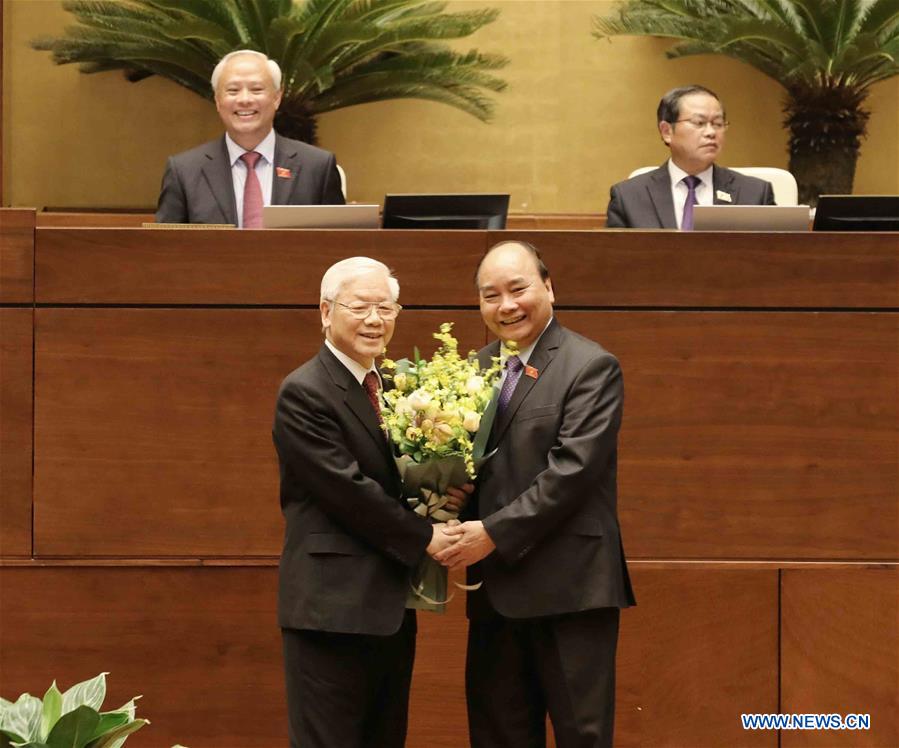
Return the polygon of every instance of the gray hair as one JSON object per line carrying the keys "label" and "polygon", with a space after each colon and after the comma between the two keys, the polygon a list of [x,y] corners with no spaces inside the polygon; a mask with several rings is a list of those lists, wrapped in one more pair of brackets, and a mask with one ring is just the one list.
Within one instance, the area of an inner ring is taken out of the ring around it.
{"label": "gray hair", "polygon": [[387,276],[388,286],[393,303],[398,300],[400,290],[398,281],[392,274],[391,270],[382,262],[366,257],[357,256],[342,260],[332,265],[324,274],[321,282],[320,301],[332,301],[336,299],[344,283],[362,275],[373,272],[380,272]]}
{"label": "gray hair", "polygon": [[225,66],[229,60],[237,56],[253,56],[259,58],[264,61],[270,75],[273,85],[276,90],[280,90],[281,86],[282,76],[281,70],[277,62],[269,58],[263,53],[253,50],[244,49],[231,52],[226,55],[218,62],[213,71],[211,77],[211,84],[213,91],[216,91],[220,77]]}

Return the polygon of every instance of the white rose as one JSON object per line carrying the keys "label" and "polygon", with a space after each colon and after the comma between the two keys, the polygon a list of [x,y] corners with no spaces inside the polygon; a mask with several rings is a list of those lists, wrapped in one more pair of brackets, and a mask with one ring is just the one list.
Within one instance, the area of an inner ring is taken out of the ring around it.
{"label": "white rose", "polygon": [[399,391],[403,391],[407,388],[408,384],[408,376],[404,373],[397,373],[394,378],[394,385]]}
{"label": "white rose", "polygon": [[425,410],[431,402],[432,398],[431,394],[421,389],[417,389],[409,395],[408,400],[409,405],[414,409],[420,411]]}
{"label": "white rose", "polygon": [[481,416],[476,412],[468,410],[464,411],[463,424],[463,428],[472,433],[476,432],[479,428]]}
{"label": "white rose", "polygon": [[466,391],[470,394],[477,394],[484,388],[484,381],[483,377],[475,375],[469,378],[466,383]]}

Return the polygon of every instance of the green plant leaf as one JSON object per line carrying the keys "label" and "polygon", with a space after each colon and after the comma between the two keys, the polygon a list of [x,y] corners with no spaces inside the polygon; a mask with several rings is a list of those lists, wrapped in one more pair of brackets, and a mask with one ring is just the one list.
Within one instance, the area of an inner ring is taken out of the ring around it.
{"label": "green plant leaf", "polygon": [[46,740],[47,748],[84,748],[93,734],[100,719],[98,712],[90,707],[82,705],[59,718]]}
{"label": "green plant leaf", "polygon": [[140,729],[145,725],[150,724],[149,720],[143,719],[137,719],[113,730],[99,738],[89,743],[88,748],[119,748],[125,741],[128,736]]}
{"label": "green plant leaf", "polygon": [[62,713],[64,714],[74,710],[78,706],[85,705],[99,712],[102,706],[106,693],[106,671],[95,677],[76,684],[69,688],[62,696]]}
{"label": "green plant leaf", "polygon": [[42,704],[41,700],[24,692],[15,703],[5,713],[3,728],[6,731],[21,737],[21,741],[34,741],[38,740],[40,730],[42,711]]}
{"label": "green plant leaf", "polygon": [[110,712],[106,713],[101,713],[98,723],[89,741],[92,741],[104,736],[111,731],[131,722],[133,718],[124,712]]}
{"label": "green plant leaf", "polygon": [[62,695],[57,686],[55,679],[44,695],[42,709],[39,736],[41,740],[45,740],[60,717],[62,713]]}

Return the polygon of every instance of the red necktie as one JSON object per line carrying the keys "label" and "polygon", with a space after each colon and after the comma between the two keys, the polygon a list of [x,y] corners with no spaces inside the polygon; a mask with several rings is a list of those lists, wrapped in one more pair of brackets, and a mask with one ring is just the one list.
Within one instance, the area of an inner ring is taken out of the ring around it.
{"label": "red necktie", "polygon": [[373,371],[369,371],[365,376],[363,382],[363,386],[374,409],[380,423],[383,423],[383,418],[381,412],[379,395],[380,387],[380,381],[378,375]]}
{"label": "red necktie", "polygon": [[255,166],[261,155],[257,151],[247,152],[240,156],[247,168],[247,174],[244,189],[242,219],[242,228],[262,228],[263,196],[261,186],[255,171]]}

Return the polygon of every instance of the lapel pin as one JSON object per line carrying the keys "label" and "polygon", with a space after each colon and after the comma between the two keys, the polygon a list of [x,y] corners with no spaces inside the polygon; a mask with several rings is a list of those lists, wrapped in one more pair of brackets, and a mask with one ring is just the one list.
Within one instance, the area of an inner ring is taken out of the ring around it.
{"label": "lapel pin", "polygon": [[282,178],[286,178],[288,179],[292,177],[291,169],[283,167],[277,167],[275,169],[277,177]]}
{"label": "lapel pin", "polygon": [[717,190],[716,195],[717,199],[724,202],[731,203],[732,199],[730,194],[722,190]]}
{"label": "lapel pin", "polygon": [[531,366],[526,365],[524,370],[524,374],[532,379],[537,380],[539,373],[537,369]]}

